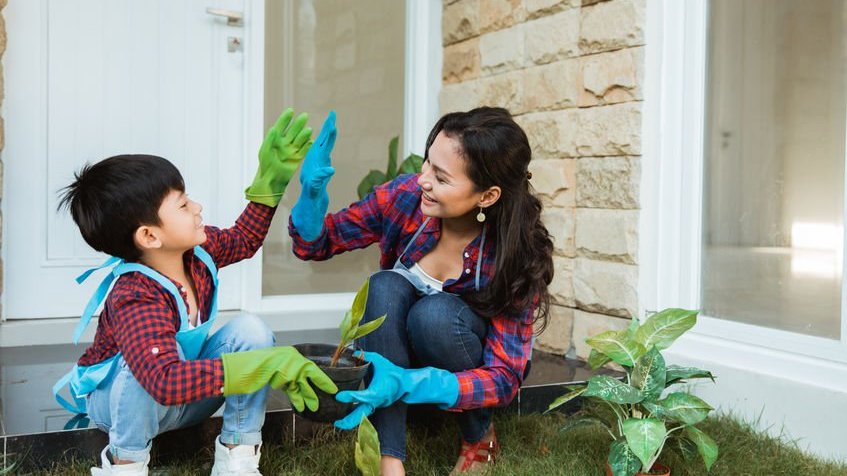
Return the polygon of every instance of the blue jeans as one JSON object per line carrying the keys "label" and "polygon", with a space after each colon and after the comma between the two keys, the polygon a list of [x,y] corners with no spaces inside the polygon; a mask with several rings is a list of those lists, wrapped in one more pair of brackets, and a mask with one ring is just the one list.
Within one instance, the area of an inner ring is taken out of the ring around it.
{"label": "blue jeans", "polygon": [[[474,313],[462,299],[449,293],[442,293],[421,297],[416,290],[403,276],[391,271],[382,271],[371,276],[366,310],[361,323],[367,322],[385,314],[387,319],[376,331],[358,340],[356,344],[365,350],[377,352],[400,367],[412,368],[429,366],[456,372],[480,367],[483,363],[483,349],[489,323]],[[377,410],[370,418],[379,435],[381,453],[405,460],[406,454],[406,424],[407,404],[398,402],[391,406]],[[464,440],[471,442],[479,441],[490,426],[492,409],[484,408],[457,413],[459,426]]]}
{"label": "blue jeans", "polygon": [[[166,406],[160,404],[138,383],[122,356],[108,378],[93,392],[88,396],[87,406],[91,420],[102,430],[109,433],[110,450],[113,457],[131,461],[144,461],[150,452],[152,438],[164,432],[197,424],[210,417],[225,403],[220,443],[254,445],[261,443],[261,429],[264,422],[268,387],[250,395],[236,395],[225,398],[221,396],[182,405]],[[207,338],[197,359],[212,359],[226,353],[266,348],[274,345],[275,339],[272,331],[259,317],[244,314],[235,318]]]}

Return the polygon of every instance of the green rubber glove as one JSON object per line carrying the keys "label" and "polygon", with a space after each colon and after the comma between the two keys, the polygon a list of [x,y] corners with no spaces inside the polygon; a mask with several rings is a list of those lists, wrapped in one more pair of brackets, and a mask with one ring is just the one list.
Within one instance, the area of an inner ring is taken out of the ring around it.
{"label": "green rubber glove", "polygon": [[277,346],[263,349],[222,354],[224,374],[224,396],[253,393],[268,385],[275,389],[282,388],[297,411],[303,411],[304,406],[315,412],[318,407],[318,397],[309,383],[326,392],[334,395],[338,390],[332,380],[311,361],[302,356],[296,349],[290,346]]}
{"label": "green rubber glove", "polygon": [[294,111],[291,107],[283,112],[274,125],[269,130],[259,151],[259,166],[252,184],[245,189],[245,197],[250,201],[274,207],[278,205],[291,178],[312,144],[311,137],[312,129],[305,126],[308,120],[308,114],[302,113],[292,122]]}

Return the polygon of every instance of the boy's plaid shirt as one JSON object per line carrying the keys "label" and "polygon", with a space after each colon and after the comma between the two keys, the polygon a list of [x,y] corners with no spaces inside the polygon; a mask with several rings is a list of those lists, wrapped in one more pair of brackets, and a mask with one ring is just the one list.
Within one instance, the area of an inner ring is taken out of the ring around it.
{"label": "boy's plaid shirt", "polygon": [[[181,324],[175,298],[159,284],[147,276],[134,272],[120,276],[105,300],[93,343],[78,361],[79,366],[94,365],[120,352],[136,379],[159,404],[166,405],[184,404],[222,395],[224,377],[221,359],[181,360],[177,351],[176,334]],[[268,232],[276,208],[250,202],[232,227],[227,229],[205,226],[207,239],[201,246],[211,255],[218,269],[253,256],[261,246]],[[184,258],[196,288],[199,322],[207,320],[214,289],[211,275],[200,259],[191,250],[185,253]],[[187,308],[187,295],[178,282],[173,281],[182,296]]]}
{"label": "boy's plaid shirt", "polygon": [[[362,201],[351,204],[347,209],[325,216],[323,233],[313,242],[305,242],[289,221],[289,233],[293,239],[293,253],[302,259],[325,260],[336,254],[378,243],[381,251],[380,269],[391,269],[411,238],[426,218],[420,210],[421,190],[417,183],[418,175],[403,175],[390,182],[378,187]],[[531,349],[533,308],[528,308],[516,315],[502,315],[492,318],[484,348],[484,363],[482,367],[456,373],[460,386],[459,399],[453,408],[462,409],[508,405],[517,393]],[[477,236],[466,248],[463,255],[464,271],[458,280],[449,279],[444,284],[444,291],[460,295],[474,291],[477,259],[481,237]],[[440,235],[441,221],[435,218],[430,221],[415,243],[400,260],[409,268],[435,247]],[[495,252],[494,233],[489,228],[483,253],[480,288],[486,285],[494,273]]]}

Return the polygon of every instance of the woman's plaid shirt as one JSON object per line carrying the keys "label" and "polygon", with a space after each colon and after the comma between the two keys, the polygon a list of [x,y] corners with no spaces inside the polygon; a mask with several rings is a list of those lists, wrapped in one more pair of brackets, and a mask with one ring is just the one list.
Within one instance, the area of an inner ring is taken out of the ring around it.
{"label": "woman's plaid shirt", "polygon": [[[303,240],[289,221],[289,233],[293,239],[293,253],[304,260],[325,260],[337,254],[378,243],[381,251],[380,269],[391,269],[411,238],[426,218],[420,210],[421,190],[417,183],[418,175],[403,175],[390,182],[380,186],[365,198],[336,213],[325,216],[323,233],[313,243]],[[515,315],[502,315],[492,318],[485,344],[483,367],[456,373],[460,386],[459,399],[453,408],[462,409],[508,405],[516,394],[521,383],[531,347],[533,308],[528,308]],[[480,237],[478,236],[465,249],[463,254],[464,270],[459,279],[446,280],[443,290],[460,295],[474,291],[477,258],[479,254]],[[434,248],[440,236],[441,221],[433,218],[402,259],[403,264],[410,267]],[[480,287],[484,287],[494,273],[495,250],[494,233],[488,232],[483,253]]]}
{"label": "woman's plaid shirt", "polygon": [[[106,299],[100,316],[94,341],[78,361],[79,366],[94,365],[120,352],[136,379],[159,404],[166,405],[184,404],[222,395],[223,381],[222,359],[180,360],[175,336],[181,325],[176,302],[173,296],[154,280],[135,271],[119,277]],[[253,256],[261,246],[267,234],[276,208],[250,202],[232,227],[227,229],[205,226],[207,239],[201,246],[211,255],[218,269]],[[196,286],[200,322],[206,320],[214,290],[211,275],[202,261],[190,250],[184,254],[183,259]],[[181,294],[187,305],[187,294],[181,288]],[[182,285],[173,281],[178,290]]]}

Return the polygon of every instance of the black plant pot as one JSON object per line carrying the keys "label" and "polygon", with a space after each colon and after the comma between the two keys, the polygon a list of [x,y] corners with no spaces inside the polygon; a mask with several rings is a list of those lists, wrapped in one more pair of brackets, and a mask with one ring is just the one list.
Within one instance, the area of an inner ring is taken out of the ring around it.
{"label": "black plant pot", "polygon": [[[316,363],[321,370],[334,382],[340,391],[347,390],[358,390],[371,364],[353,356],[353,350],[348,348],[344,349],[336,367],[330,367],[331,360],[336,349],[335,345],[306,343],[293,346],[306,358]],[[347,415],[352,409],[353,405],[336,401],[334,395],[324,392],[316,387],[313,387],[319,398],[319,406],[317,411],[313,412],[307,408],[300,412],[294,411],[306,418],[313,421],[325,423],[331,423]]]}

